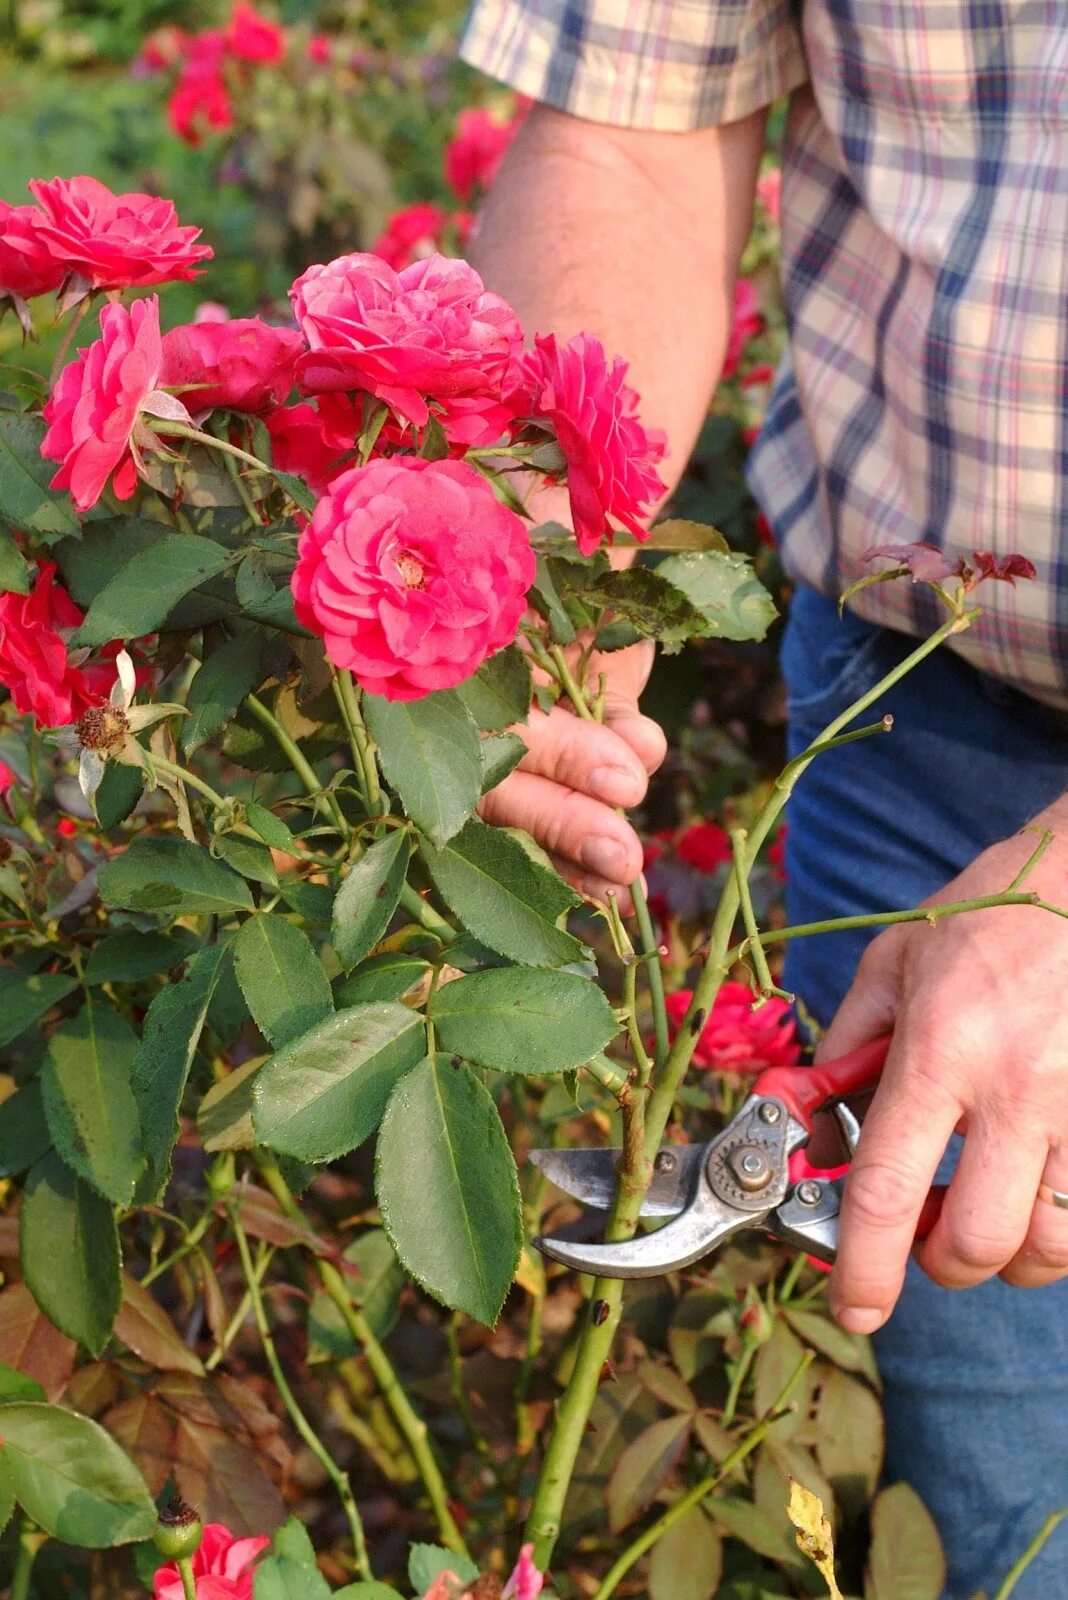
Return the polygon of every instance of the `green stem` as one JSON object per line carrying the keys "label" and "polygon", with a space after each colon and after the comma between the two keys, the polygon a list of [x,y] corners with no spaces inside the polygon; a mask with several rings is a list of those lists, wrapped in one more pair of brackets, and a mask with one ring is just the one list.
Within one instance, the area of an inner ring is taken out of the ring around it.
{"label": "green stem", "polygon": [[361,713],[358,696],[351,673],[346,671],[332,673],[332,689],[346,727],[354,760],[361,778],[368,815],[372,817],[380,815],[383,809],[378,771],[370,739]]}
{"label": "green stem", "polygon": [[310,763],[301,751],[293,738],[265,704],[254,694],[250,694],[245,702],[255,717],[271,735],[287,757],[309,796],[323,802],[341,836],[347,840],[351,835],[351,828],[344,816],[336,796],[325,791]]}
{"label": "green stem", "polygon": [[182,1583],[185,1600],[196,1600],[196,1585],[191,1558],[187,1556],[177,1558],[176,1563]]}
{"label": "green stem", "polygon": [[198,429],[170,419],[152,418],[153,431],[161,435],[186,438],[210,449],[215,449],[235,460],[251,466],[263,475],[274,478],[285,488],[285,481],[271,466],[229,442]]}
{"label": "green stem", "polygon": [[28,1600],[32,1570],[38,1552],[45,1540],[45,1536],[37,1530],[28,1517],[23,1516],[20,1522],[17,1551],[12,1577],[10,1593],[10,1600]]}
{"label": "green stem", "polygon": [[745,848],[748,832],[743,828],[732,829],[730,835],[734,861],[734,869],[743,922],[747,936],[745,943],[747,951],[751,953],[761,993],[765,1000],[773,995],[789,1000],[793,998],[773,983],[757,924],[749,888],[748,875],[749,868]]}
{"label": "green stem", "polygon": [[692,1509],[699,1504],[732,1473],[735,1468],[759,1446],[770,1431],[785,1414],[784,1407],[792,1390],[814,1359],[814,1352],[806,1352],[769,1410],[755,1427],[710,1475],[691,1488],[625,1549],[611,1568],[594,1595],[592,1600],[608,1600],[621,1580],[640,1557]]}
{"label": "green stem", "polygon": [[[751,1368],[758,1346],[753,1343],[746,1343],[734,1367],[730,1385],[723,1409],[722,1420],[725,1427],[733,1421],[745,1379]],[[801,1255],[800,1260],[805,1260]]]}
{"label": "green stem", "polygon": [[[415,1462],[432,1508],[442,1543],[457,1552],[467,1553],[463,1536],[448,1506],[448,1495],[444,1480],[429,1441],[427,1425],[414,1409],[385,1350],[373,1332],[364,1314],[354,1305],[342,1275],[334,1265],[316,1257],[315,1265],[324,1288],[340,1312],[350,1332],[360,1348]],[[274,1161],[265,1156],[257,1160],[265,1183],[285,1214],[300,1222],[305,1220]]]}
{"label": "green stem", "polygon": [[1062,1520],[1068,1516],[1068,1508],[1050,1514],[1036,1536],[1023,1554],[1010,1570],[1004,1581],[995,1594],[994,1600],[1008,1600],[1018,1580],[1035,1559],[1051,1535]]}
{"label": "green stem", "polygon": [[670,1037],[659,945],[653,927],[643,884],[639,878],[629,886],[639,937],[640,950],[648,958],[645,965],[653,1018],[656,1060],[662,1064],[668,1056]]}
{"label": "green stem", "polygon": [[143,1275],[141,1283],[145,1288],[189,1254],[196,1249],[214,1218],[216,1201],[213,1197],[209,1205],[185,1235],[182,1241],[170,1255],[158,1262]]}
{"label": "green stem", "polygon": [[356,1570],[361,1578],[370,1581],[373,1576],[369,1565],[362,1523],[347,1475],[338,1465],[309,1422],[294,1395],[283,1370],[271,1334],[256,1272],[251,1259],[247,1240],[236,1207],[230,1207],[230,1217],[256,1324],[267,1361],[278,1392],[296,1430],[334,1485],[343,1506],[353,1542]]}

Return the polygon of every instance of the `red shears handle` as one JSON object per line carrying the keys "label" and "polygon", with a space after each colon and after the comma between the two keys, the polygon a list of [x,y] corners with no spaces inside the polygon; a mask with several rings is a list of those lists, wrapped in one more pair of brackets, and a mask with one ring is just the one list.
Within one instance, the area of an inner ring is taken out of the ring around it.
{"label": "red shears handle", "polygon": [[[818,1066],[769,1068],[757,1076],[753,1085],[753,1093],[780,1099],[793,1117],[811,1133],[813,1116],[826,1106],[877,1086],[889,1049],[892,1035],[887,1034],[868,1042],[846,1055]],[[926,1239],[940,1216],[947,1186],[938,1185],[931,1188],[923,1206],[916,1232],[917,1242]]]}

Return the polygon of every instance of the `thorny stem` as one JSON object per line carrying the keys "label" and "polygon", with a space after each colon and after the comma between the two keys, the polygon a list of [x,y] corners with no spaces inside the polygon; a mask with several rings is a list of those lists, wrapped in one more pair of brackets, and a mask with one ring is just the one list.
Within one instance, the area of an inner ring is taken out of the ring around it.
{"label": "thorny stem", "polygon": [[733,1421],[743,1385],[754,1361],[758,1346],[750,1341],[743,1348],[734,1367],[731,1381],[724,1405],[722,1419],[724,1426],[728,1426]]}
{"label": "thorny stem", "polygon": [[[365,1316],[353,1303],[342,1275],[332,1263],[316,1258],[315,1266],[324,1288],[340,1312],[351,1334],[359,1346],[415,1462],[432,1508],[442,1543],[457,1552],[467,1554],[465,1541],[449,1508],[445,1482],[429,1441],[427,1425],[415,1410],[397,1375],[388,1355],[371,1328]],[[285,1214],[303,1224],[304,1218],[274,1161],[263,1155],[258,1164],[263,1180]]]}
{"label": "thorny stem", "polygon": [[348,734],[353,756],[362,779],[362,785],[368,815],[373,818],[381,814],[383,809],[377,764],[360,708],[358,695],[350,671],[344,670],[332,674],[332,687]]}
{"label": "thorny stem", "polygon": [[1008,1600],[1019,1579],[1035,1559],[1060,1522],[1068,1515],[1068,1507],[1050,1514],[1031,1543],[1009,1572],[994,1596],[994,1600]]}
{"label": "thorny stem", "polygon": [[257,1276],[251,1259],[247,1239],[236,1207],[230,1207],[230,1218],[261,1343],[277,1389],[296,1430],[335,1486],[343,1507],[353,1541],[356,1568],[361,1579],[372,1580],[372,1574],[368,1559],[362,1523],[347,1474],[340,1468],[307,1419],[291,1389],[277,1354],[269,1326]]}
{"label": "thorny stem", "polygon": [[592,1600],[608,1600],[621,1580],[640,1557],[692,1509],[699,1504],[732,1473],[736,1466],[757,1448],[771,1430],[787,1413],[784,1409],[790,1393],[814,1359],[814,1352],[806,1352],[770,1408],[752,1430],[712,1473],[690,1489],[627,1547],[612,1566],[594,1595]]}
{"label": "thorny stem", "polygon": [[745,943],[746,948],[751,954],[762,998],[766,999],[774,995],[789,1000],[793,998],[774,984],[772,978],[757,925],[749,887],[745,847],[748,834],[744,828],[731,829],[730,836],[733,854],[735,876],[743,920],[747,936]]}

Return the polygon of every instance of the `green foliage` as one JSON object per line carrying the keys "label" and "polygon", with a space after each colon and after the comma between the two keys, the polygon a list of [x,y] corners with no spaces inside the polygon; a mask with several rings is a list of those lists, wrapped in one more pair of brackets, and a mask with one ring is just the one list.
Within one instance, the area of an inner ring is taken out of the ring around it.
{"label": "green foliage", "polygon": [[107,1343],[121,1299],[120,1246],[112,1205],[62,1161],[59,1155],[50,1151],[30,1169],[20,1216],[20,1253],[26,1281],[38,1305],[54,1325],[98,1357]]}
{"label": "green foliage", "polygon": [[52,1141],[62,1160],[112,1204],[125,1205],[132,1201],[136,1180],[144,1161],[137,1104],[131,1086],[131,1070],[138,1048],[137,1036],[122,1016],[105,1003],[88,1001],[73,1018],[56,1028],[49,1039],[40,1077],[44,1111]]}
{"label": "green foliage", "polygon": [[233,944],[234,970],[254,1021],[270,1043],[279,1048],[298,1038],[334,1012],[330,984],[309,940],[299,928],[278,914],[261,914],[244,922]]}
{"label": "green foliage", "polygon": [[139,836],[125,853],[115,857],[104,864],[99,875],[100,896],[106,906],[136,911],[155,911],[177,915],[201,915],[254,909],[251,895],[244,879],[210,854],[206,848],[177,837],[152,838]]}
{"label": "green foliage", "polygon": [[364,705],[368,728],[376,742],[383,771],[399,797],[407,815],[435,846],[444,846],[473,814],[482,790],[482,769],[478,728],[456,691],[443,691],[412,702],[391,702],[375,696],[365,696]]}
{"label": "green foliage", "polygon": [[606,1047],[620,1027],[602,991],[590,981],[570,973],[504,968],[474,974],[437,990],[428,1008],[441,1048],[478,1065],[508,1072],[549,1074],[573,1070]]}
{"label": "green foliage", "polygon": [[0,520],[16,531],[33,534],[44,541],[78,533],[78,522],[68,496],[61,491],[49,490],[48,485],[55,468],[41,458],[40,447],[46,429],[38,419],[23,412],[0,407]]}
{"label": "green foliage", "polygon": [[0,1465],[15,1500],[38,1526],[63,1542],[101,1549],[149,1537],[156,1523],[156,1510],[140,1475],[107,1432],[95,1422],[56,1405],[18,1402],[2,1407],[2,1445]]}
{"label": "green foliage", "polygon": [[332,942],[339,961],[347,971],[363,960],[384,935],[396,911],[406,878],[409,859],[409,842],[405,832],[394,830],[369,847],[344,878],[334,901],[332,920]]}

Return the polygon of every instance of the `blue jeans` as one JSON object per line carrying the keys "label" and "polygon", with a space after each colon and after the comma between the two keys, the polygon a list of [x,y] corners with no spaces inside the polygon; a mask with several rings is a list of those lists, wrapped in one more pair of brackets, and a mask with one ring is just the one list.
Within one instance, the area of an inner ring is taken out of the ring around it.
{"label": "blue jeans", "polygon": [[[892,712],[894,732],[843,747],[817,759],[800,781],[788,809],[788,909],[791,923],[913,905],[950,879],[988,845],[1009,835],[1068,788],[1068,721],[978,672],[942,649],[889,692],[862,720]],[[887,1481],[907,1480],[918,1490],[938,1523],[949,1561],[945,1600],[966,1600],[982,1587],[991,1594],[1051,1511],[1068,1504],[1068,1281],[1042,1290],[1015,1290],[997,1280],[961,1293],[936,1287],[913,1263],[899,1307],[875,1343],[886,1395]],[[839,622],[834,602],[806,588],[796,594],[784,648],[792,754],[807,745],[825,724],[905,657],[917,642],[849,615]],[[846,992],[870,932],[852,931],[800,940],[789,946],[786,982],[825,1024]],[[1065,1600],[1068,1595],[1068,1521],[1058,1529],[1014,1592],[1014,1600]],[[1040,960],[1042,931],[1036,911],[1036,958]]]}

